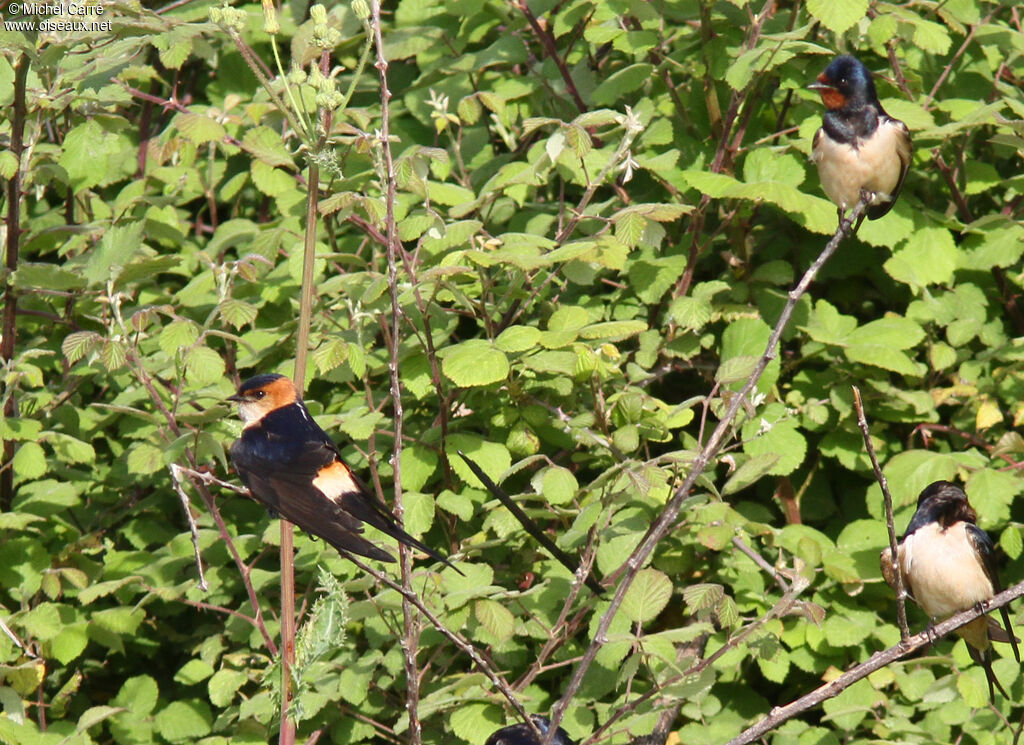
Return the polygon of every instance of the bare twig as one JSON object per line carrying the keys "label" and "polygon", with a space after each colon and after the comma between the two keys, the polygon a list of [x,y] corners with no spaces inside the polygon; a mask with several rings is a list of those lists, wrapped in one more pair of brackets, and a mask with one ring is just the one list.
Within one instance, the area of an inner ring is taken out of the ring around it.
{"label": "bare twig", "polygon": [[549,58],[553,61],[559,71],[567,90],[580,113],[587,112],[587,106],[580,95],[566,63],[559,53],[550,29],[542,25],[528,6],[525,0],[516,0],[512,3],[523,14],[534,33],[539,40]]}
{"label": "bare twig", "polygon": [[778,571],[770,564],[758,553],[744,542],[739,536],[734,536],[732,540],[733,545],[746,555],[764,571],[772,577],[779,586],[782,592],[785,593],[789,591],[789,585]]}
{"label": "bare twig", "polygon": [[542,735],[515,694],[504,679],[497,673],[495,669],[471,643],[459,634],[447,628],[444,624],[425,604],[415,593],[395,581],[387,575],[369,566],[356,555],[345,553],[344,555],[358,567],[381,583],[396,591],[407,601],[418,609],[437,631],[446,637],[471,659],[478,668],[493,684],[515,710],[522,720],[530,726],[538,742],[542,740]]}
{"label": "bare twig", "polygon": [[890,555],[894,571],[895,587],[897,598],[897,616],[902,640],[906,641],[910,635],[907,621],[905,605],[906,592],[899,560],[896,535],[894,526],[892,497],[888,487],[887,480],[880,467],[871,439],[860,390],[857,386],[852,386],[855,409],[867,452],[871,461],[876,479],[882,491],[885,505]]}
{"label": "bare twig", "polygon": [[204,573],[199,540],[198,528],[190,508],[190,502],[185,492],[180,480],[182,468],[177,464],[172,462],[170,469],[175,490],[178,495],[189,526],[194,550],[195,561],[199,580],[199,588],[205,592],[209,589]]}
{"label": "bare twig", "polygon": [[885,650],[875,653],[865,662],[852,668],[839,677],[785,706],[773,709],[767,717],[732,740],[726,745],[746,745],[753,742],[784,722],[820,703],[835,696],[859,680],[918,649],[931,644],[934,639],[945,635],[994,609],[1004,607],[1014,600],[1024,595],[1024,581],[1003,592],[986,602],[957,614],[948,619]]}
{"label": "bare twig", "polygon": [[[269,633],[264,622],[262,610],[250,577],[250,569],[241,558],[213,497],[207,487],[207,483],[224,483],[192,468],[187,468],[174,463],[171,467],[177,477],[186,476],[196,489],[213,518],[242,578],[250,602],[254,610],[255,626],[259,631],[269,652],[275,657],[278,653],[278,647]],[[186,457],[191,461],[195,460],[190,450],[186,450]],[[235,491],[241,491],[236,487],[230,487]],[[208,482],[209,477],[212,481]]]}
{"label": "bare twig", "polygon": [[[398,265],[402,249],[396,226],[395,207],[397,196],[397,180],[390,142],[390,101],[392,97],[387,76],[388,67],[382,35],[380,1],[372,0],[370,22],[376,55],[375,65],[379,75],[381,111],[381,122],[379,140],[382,151],[385,191],[385,243],[388,272],[387,277],[391,309],[391,326],[388,341],[388,365],[394,428],[392,459],[393,475],[394,509],[396,518],[401,524],[403,515],[401,460],[403,444],[404,413],[399,366],[402,312],[399,296]],[[411,583],[412,576],[411,551],[400,541],[400,560],[403,595],[403,631],[402,648],[406,678],[406,708],[409,718],[409,732],[412,745],[419,745],[422,741],[422,724],[419,716],[420,680],[417,658],[420,635],[419,619],[413,609]]]}
{"label": "bare twig", "polygon": [[[733,396],[721,420],[692,464],[688,474],[657,520],[624,564],[626,570],[606,611],[599,621],[594,637],[567,686],[562,697],[552,708],[552,727],[548,735],[553,734],[572,699],[578,691],[584,676],[596,657],[598,651],[607,640],[606,634],[630,586],[658,543],[674,526],[680,511],[696,481],[720,450],[725,436],[738,412],[771,360],[776,357],[778,345],[797,303],[821,269],[863,214],[867,206],[863,197],[847,217],[841,221],[835,233],[815,261],[792,290],[768,341],[765,351],[741,390]],[[550,745],[550,735],[545,741],[545,745]]]}

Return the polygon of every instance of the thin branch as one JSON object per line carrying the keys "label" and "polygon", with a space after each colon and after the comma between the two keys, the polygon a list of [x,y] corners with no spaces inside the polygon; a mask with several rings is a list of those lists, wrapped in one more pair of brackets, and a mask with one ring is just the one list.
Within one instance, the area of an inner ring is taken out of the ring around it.
{"label": "thin branch", "polygon": [[190,508],[190,502],[180,481],[181,469],[177,464],[171,464],[170,468],[175,490],[178,495],[189,526],[194,550],[195,561],[199,580],[199,588],[205,592],[210,588],[205,578],[199,540],[198,528]]}
{"label": "thin branch", "polygon": [[478,668],[493,684],[515,710],[522,720],[530,726],[539,743],[542,739],[542,736],[516,695],[494,668],[470,642],[457,633],[447,628],[444,624],[424,603],[415,593],[395,581],[390,577],[366,564],[359,556],[346,553],[344,555],[358,567],[381,583],[396,591],[407,601],[418,609],[437,631],[446,637],[475,663]]}
{"label": "thin branch", "polygon": [[[278,653],[278,648],[266,627],[260,605],[250,577],[250,569],[241,558],[213,497],[207,487],[207,483],[223,483],[202,472],[172,463],[171,468],[174,479],[186,476],[196,489],[212,516],[242,578],[250,603],[253,607],[255,624],[260,633],[269,652],[275,657]],[[186,450],[186,457],[191,461],[195,459],[190,450]],[[237,487],[230,487],[237,492]]]}
{"label": "thin branch", "polygon": [[897,616],[902,640],[906,641],[910,635],[905,608],[905,599],[907,594],[898,557],[898,551],[893,516],[893,503],[887,480],[880,467],[871,439],[860,390],[857,386],[852,386],[855,409],[867,452],[871,461],[876,479],[883,493],[889,542],[890,557],[894,571],[895,587],[897,598]]}
{"label": "thin branch", "polygon": [[518,0],[512,3],[523,14],[534,33],[541,43],[547,55],[555,64],[566,86],[567,90],[580,113],[587,112],[587,106],[580,95],[564,59],[560,56],[553,36],[549,29],[542,26],[524,0]]}
{"label": "thin branch", "polygon": [[[394,511],[400,525],[404,514],[402,487],[401,458],[403,446],[404,413],[399,367],[400,359],[402,311],[399,295],[398,264],[402,249],[397,230],[395,211],[397,196],[397,179],[390,139],[390,101],[392,97],[388,80],[388,66],[382,34],[380,1],[372,0],[370,23],[376,55],[375,67],[379,74],[381,113],[379,140],[382,151],[385,191],[385,230],[388,285],[391,309],[391,324],[388,347],[388,365],[394,429],[392,457],[394,501]],[[406,708],[409,718],[410,742],[414,745],[422,744],[422,723],[419,716],[420,680],[417,658],[421,629],[410,598],[413,594],[411,589],[412,569],[410,548],[400,542],[400,561],[403,595],[403,629],[402,648],[406,681]]]}
{"label": "thin branch", "polygon": [[[15,171],[7,185],[6,246],[5,266],[7,277],[4,283],[4,303],[0,336],[0,361],[6,365],[13,361],[16,345],[17,294],[11,276],[18,267],[21,237],[22,180],[24,169],[24,133],[26,122],[26,91],[30,60],[28,53],[22,53],[17,64],[14,82],[9,150],[15,161]],[[12,504],[14,489],[14,476],[12,468],[0,473],[0,511],[9,510]],[[17,398],[9,389],[9,384],[5,382],[3,416],[8,419],[17,416]],[[14,439],[3,441],[3,463],[11,463],[16,449]]]}
{"label": "thin branch", "polygon": [[779,586],[783,593],[789,592],[790,587],[781,574],[758,553],[744,542],[739,536],[734,536],[732,540],[733,545],[746,555],[764,571],[772,577]]}
{"label": "thin branch", "polygon": [[855,666],[836,679],[785,706],[776,708],[765,718],[732,740],[726,745],[746,745],[762,737],[780,724],[836,695],[873,672],[909,655],[913,652],[932,643],[935,638],[942,637],[991,611],[1005,606],[1017,598],[1024,596],[1024,581],[983,603],[961,612],[944,621],[885,650],[877,652],[862,664]]}
{"label": "thin branch", "polygon": [[[694,460],[687,476],[656,522],[625,563],[626,571],[607,610],[599,621],[594,637],[560,699],[552,709],[552,727],[548,735],[553,734],[571,701],[578,691],[585,675],[601,647],[607,640],[607,632],[630,586],[660,541],[674,526],[680,511],[697,480],[717,454],[740,408],[757,383],[770,361],[776,357],[778,344],[797,304],[821,269],[864,213],[867,205],[863,196],[848,216],[841,221],[835,233],[815,261],[792,290],[768,341],[765,351],[741,390],[733,396],[725,413],[704,447]],[[550,745],[551,737],[545,738],[545,745]]]}

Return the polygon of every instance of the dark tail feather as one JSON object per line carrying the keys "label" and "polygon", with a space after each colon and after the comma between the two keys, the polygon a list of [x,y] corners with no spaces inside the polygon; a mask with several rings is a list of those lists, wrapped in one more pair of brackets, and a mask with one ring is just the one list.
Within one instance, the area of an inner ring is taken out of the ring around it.
{"label": "dark tail feather", "polygon": [[394,517],[382,507],[378,507],[375,500],[371,502],[371,497],[358,493],[344,495],[341,500],[341,508],[346,512],[364,522],[378,529],[403,544],[424,552],[434,560],[442,563],[464,576],[462,572],[444,557],[436,551],[407,533],[394,522]]}
{"label": "dark tail feather", "polygon": [[[459,455],[474,474],[485,486],[513,515],[521,524],[526,531],[551,553],[553,557],[575,575],[580,571],[580,564],[576,559],[560,549],[550,538],[544,534],[536,523],[526,515],[512,499],[486,475],[479,465],[465,455],[462,451],[458,451]],[[596,574],[596,570],[592,569],[592,573],[587,575],[584,579],[586,586],[599,597],[605,593],[600,579]]]}
{"label": "dark tail feather", "polygon": [[995,704],[995,689],[998,689],[1005,699],[1011,700],[1009,695],[1000,683],[998,679],[995,675],[992,666],[992,658],[990,649],[978,650],[969,644],[967,645],[970,656],[976,663],[982,666],[986,674],[991,702]]}
{"label": "dark tail feather", "polygon": [[1017,662],[1020,663],[1021,659],[1018,645],[1018,641],[1014,635],[1012,629],[1007,608],[1005,605],[1000,610],[1001,615],[1008,640],[1011,645]]}

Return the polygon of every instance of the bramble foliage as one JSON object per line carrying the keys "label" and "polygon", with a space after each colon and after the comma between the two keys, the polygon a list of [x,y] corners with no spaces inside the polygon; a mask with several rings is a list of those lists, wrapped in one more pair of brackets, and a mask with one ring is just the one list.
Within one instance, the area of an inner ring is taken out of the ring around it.
{"label": "bramble foliage", "polygon": [[[853,412],[851,384],[860,387],[903,528],[919,490],[935,479],[962,479],[981,521],[1006,554],[1005,584],[1024,576],[1018,459],[1024,455],[1022,365],[1024,38],[1014,4],[964,0],[940,3],[573,0],[529,3],[399,0],[383,14],[399,239],[400,375],[405,416],[401,468],[405,529],[456,558],[465,576],[421,563],[411,586],[447,627],[471,640],[532,713],[551,710],[607,607],[544,552],[455,455],[462,450],[505,487],[562,548],[612,577],[643,537],[765,345],[790,288],[836,227],[807,155],[822,105],[806,87],[837,51],[855,51],[874,72],[885,108],[912,130],[915,160],[895,210],[844,244],[800,303],[780,350],[673,530],[638,576],[561,726],[579,739],[624,712],[599,738],[617,743],[651,732],[666,711],[686,745],[722,744],[763,715],[899,639],[890,591],[880,580],[876,557],[887,540],[882,505]],[[390,498],[394,473],[384,175],[380,88],[359,0],[309,21],[303,3],[281,7],[277,43],[292,71],[285,91],[259,4],[243,4],[238,34],[208,20],[209,5],[171,3],[162,12],[115,1],[109,35],[0,33],[0,136],[9,143],[15,120],[15,65],[28,59],[20,259],[4,279],[19,305],[15,357],[5,362],[3,438],[15,443],[13,499],[0,514],[0,668],[0,743],[265,743],[275,735],[277,670],[245,592],[250,581],[272,637],[278,636],[277,526],[258,505],[223,490],[216,503],[249,575],[243,578],[207,507],[192,499],[208,590],[199,590],[190,532],[167,467],[194,462],[230,479],[224,448],[240,430],[224,399],[247,374],[293,371],[309,157],[322,175],[307,403],[354,468]],[[305,635],[296,709],[300,741],[320,729],[323,742],[406,741],[408,734],[401,598],[319,543],[297,534],[297,586],[315,621]],[[893,664],[776,731],[772,743],[1010,742],[962,642],[940,641],[934,654]],[[425,621],[418,654],[423,741],[480,743],[509,716],[510,706],[462,651]],[[751,547],[803,591],[783,616],[771,611],[784,596],[733,539]],[[1024,690],[1018,665],[999,657],[994,671],[1016,700]],[[251,47],[287,107],[287,119],[244,59]],[[354,82],[353,98],[331,115],[329,141],[317,143],[315,107],[338,107]],[[313,71],[323,43],[330,46],[329,83]],[[2,152],[0,177],[13,178],[18,158]]]}

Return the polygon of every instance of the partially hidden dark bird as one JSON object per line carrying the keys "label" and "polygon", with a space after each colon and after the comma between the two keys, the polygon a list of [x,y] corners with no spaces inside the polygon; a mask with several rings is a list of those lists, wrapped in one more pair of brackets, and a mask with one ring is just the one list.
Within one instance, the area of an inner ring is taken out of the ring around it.
{"label": "partially hidden dark bird", "polygon": [[[919,496],[916,510],[897,548],[897,562],[907,590],[914,601],[934,620],[940,620],[983,603],[1003,590],[997,574],[995,550],[992,540],[976,523],[977,517],[963,489],[949,481],[936,481],[925,488]],[[983,667],[986,673],[991,701],[996,688],[1009,700],[1010,698],[993,673],[991,641],[1011,644],[1016,660],[1020,662],[1018,640],[1013,634],[1006,606],[999,608],[1003,626],[990,616],[982,616],[955,631],[966,641],[971,658]],[[887,583],[896,589],[896,577],[890,549],[884,548],[881,555],[882,574]]]}
{"label": "partially hidden dark bird", "polygon": [[[526,723],[520,722],[500,729],[491,734],[486,741],[484,745],[542,745],[543,741],[538,739],[532,730]],[[553,736],[552,745],[576,745],[562,728],[558,727]],[[542,735],[547,736],[551,726],[550,719],[535,714],[531,718]]]}
{"label": "partially hidden dark bird", "polygon": [[452,566],[444,557],[404,531],[384,504],[372,494],[343,460],[335,443],[314,421],[293,382],[280,374],[261,374],[246,380],[228,400],[236,403],[245,428],[230,449],[231,459],[241,479],[255,498],[274,513],[287,519],[309,534],[322,538],[344,555],[350,553],[381,561],[394,562],[394,556],[362,536],[364,522],[403,543],[425,553],[436,560]]}
{"label": "partially hidden dark bird", "polygon": [[834,59],[809,88],[818,92],[827,110],[823,116],[823,123],[814,136],[811,157],[817,165],[823,190],[838,207],[839,220],[857,204],[863,191],[869,201],[865,212],[869,219],[876,220],[888,213],[899,195],[911,161],[912,145],[908,128],[902,121],[890,117],[880,104],[871,73],[864,64],[851,55],[840,55]]}

